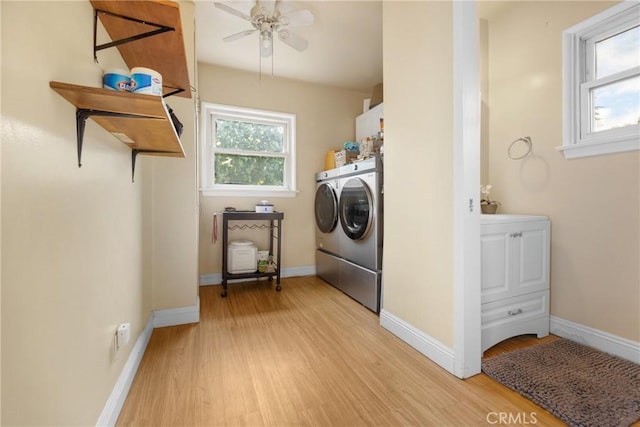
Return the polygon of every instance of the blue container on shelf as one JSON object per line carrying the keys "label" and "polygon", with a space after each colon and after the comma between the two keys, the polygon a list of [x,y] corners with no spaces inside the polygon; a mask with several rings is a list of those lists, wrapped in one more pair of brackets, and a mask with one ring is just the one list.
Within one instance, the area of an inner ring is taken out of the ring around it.
{"label": "blue container on shelf", "polygon": [[128,71],[121,69],[109,69],[104,72],[103,77],[103,88],[106,89],[118,91],[130,91],[131,83],[131,78]]}

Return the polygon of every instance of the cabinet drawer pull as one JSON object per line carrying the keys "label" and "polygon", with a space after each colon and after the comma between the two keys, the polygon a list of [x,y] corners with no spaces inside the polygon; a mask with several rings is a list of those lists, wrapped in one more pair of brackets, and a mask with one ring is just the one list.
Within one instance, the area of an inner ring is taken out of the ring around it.
{"label": "cabinet drawer pull", "polygon": [[513,310],[508,311],[508,315],[510,316],[514,316],[522,313],[524,311],[520,308]]}

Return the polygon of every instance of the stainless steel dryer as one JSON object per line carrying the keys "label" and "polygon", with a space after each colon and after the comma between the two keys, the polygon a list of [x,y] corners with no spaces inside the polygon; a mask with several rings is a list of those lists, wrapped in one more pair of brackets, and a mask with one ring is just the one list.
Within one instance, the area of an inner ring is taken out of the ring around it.
{"label": "stainless steel dryer", "polygon": [[340,247],[340,263],[339,288],[375,312],[380,312],[380,298],[383,238],[383,173],[381,159],[374,158],[340,167],[339,193]]}
{"label": "stainless steel dryer", "polygon": [[330,170],[316,173],[316,190],[314,206],[315,213],[316,233],[316,274],[336,287],[339,282],[340,228],[338,215],[339,197],[340,193],[338,184],[339,170],[338,168]]}
{"label": "stainless steel dryer", "polygon": [[376,270],[381,268],[382,260],[382,172],[379,161],[375,158],[344,166],[341,170],[339,204],[339,217],[342,230],[340,237],[340,253],[345,259],[368,269]]}

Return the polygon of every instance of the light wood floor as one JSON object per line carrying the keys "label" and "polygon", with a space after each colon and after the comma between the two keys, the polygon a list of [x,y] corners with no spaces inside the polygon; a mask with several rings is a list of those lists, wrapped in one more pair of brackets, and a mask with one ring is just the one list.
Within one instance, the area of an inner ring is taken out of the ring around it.
{"label": "light wood floor", "polygon": [[[498,413],[509,413],[531,424],[534,418],[537,426],[560,426],[565,425],[548,412],[482,374],[466,380],[459,380],[378,325],[380,318],[317,277],[284,278],[282,292],[277,292],[265,281],[230,285],[229,297],[219,298],[220,285],[200,288],[201,320],[199,324],[162,328],[154,331],[118,421],[118,426],[215,426],[234,425],[257,426],[400,426],[495,426]],[[525,336],[508,341],[489,350],[486,357],[503,351],[550,340]]]}

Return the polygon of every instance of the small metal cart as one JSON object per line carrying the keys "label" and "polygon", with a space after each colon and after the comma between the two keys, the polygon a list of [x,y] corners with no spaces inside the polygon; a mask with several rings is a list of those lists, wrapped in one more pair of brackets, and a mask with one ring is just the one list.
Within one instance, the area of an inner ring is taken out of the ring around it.
{"label": "small metal cart", "polygon": [[[223,298],[227,296],[228,280],[237,279],[256,278],[267,277],[271,282],[276,276],[276,292],[281,290],[280,280],[281,278],[281,251],[282,221],[285,215],[281,212],[265,213],[259,213],[252,211],[225,211],[222,216],[222,244],[223,248],[222,259],[222,279],[223,291],[220,293]],[[252,273],[233,274],[228,272],[228,229],[244,229],[252,228],[268,229],[270,234],[269,243],[269,254],[274,255],[275,271],[265,272],[259,272],[256,265],[256,271]],[[230,226],[229,221],[268,221],[268,224],[256,225],[238,225]],[[274,240],[276,240],[276,250],[274,254]]]}

